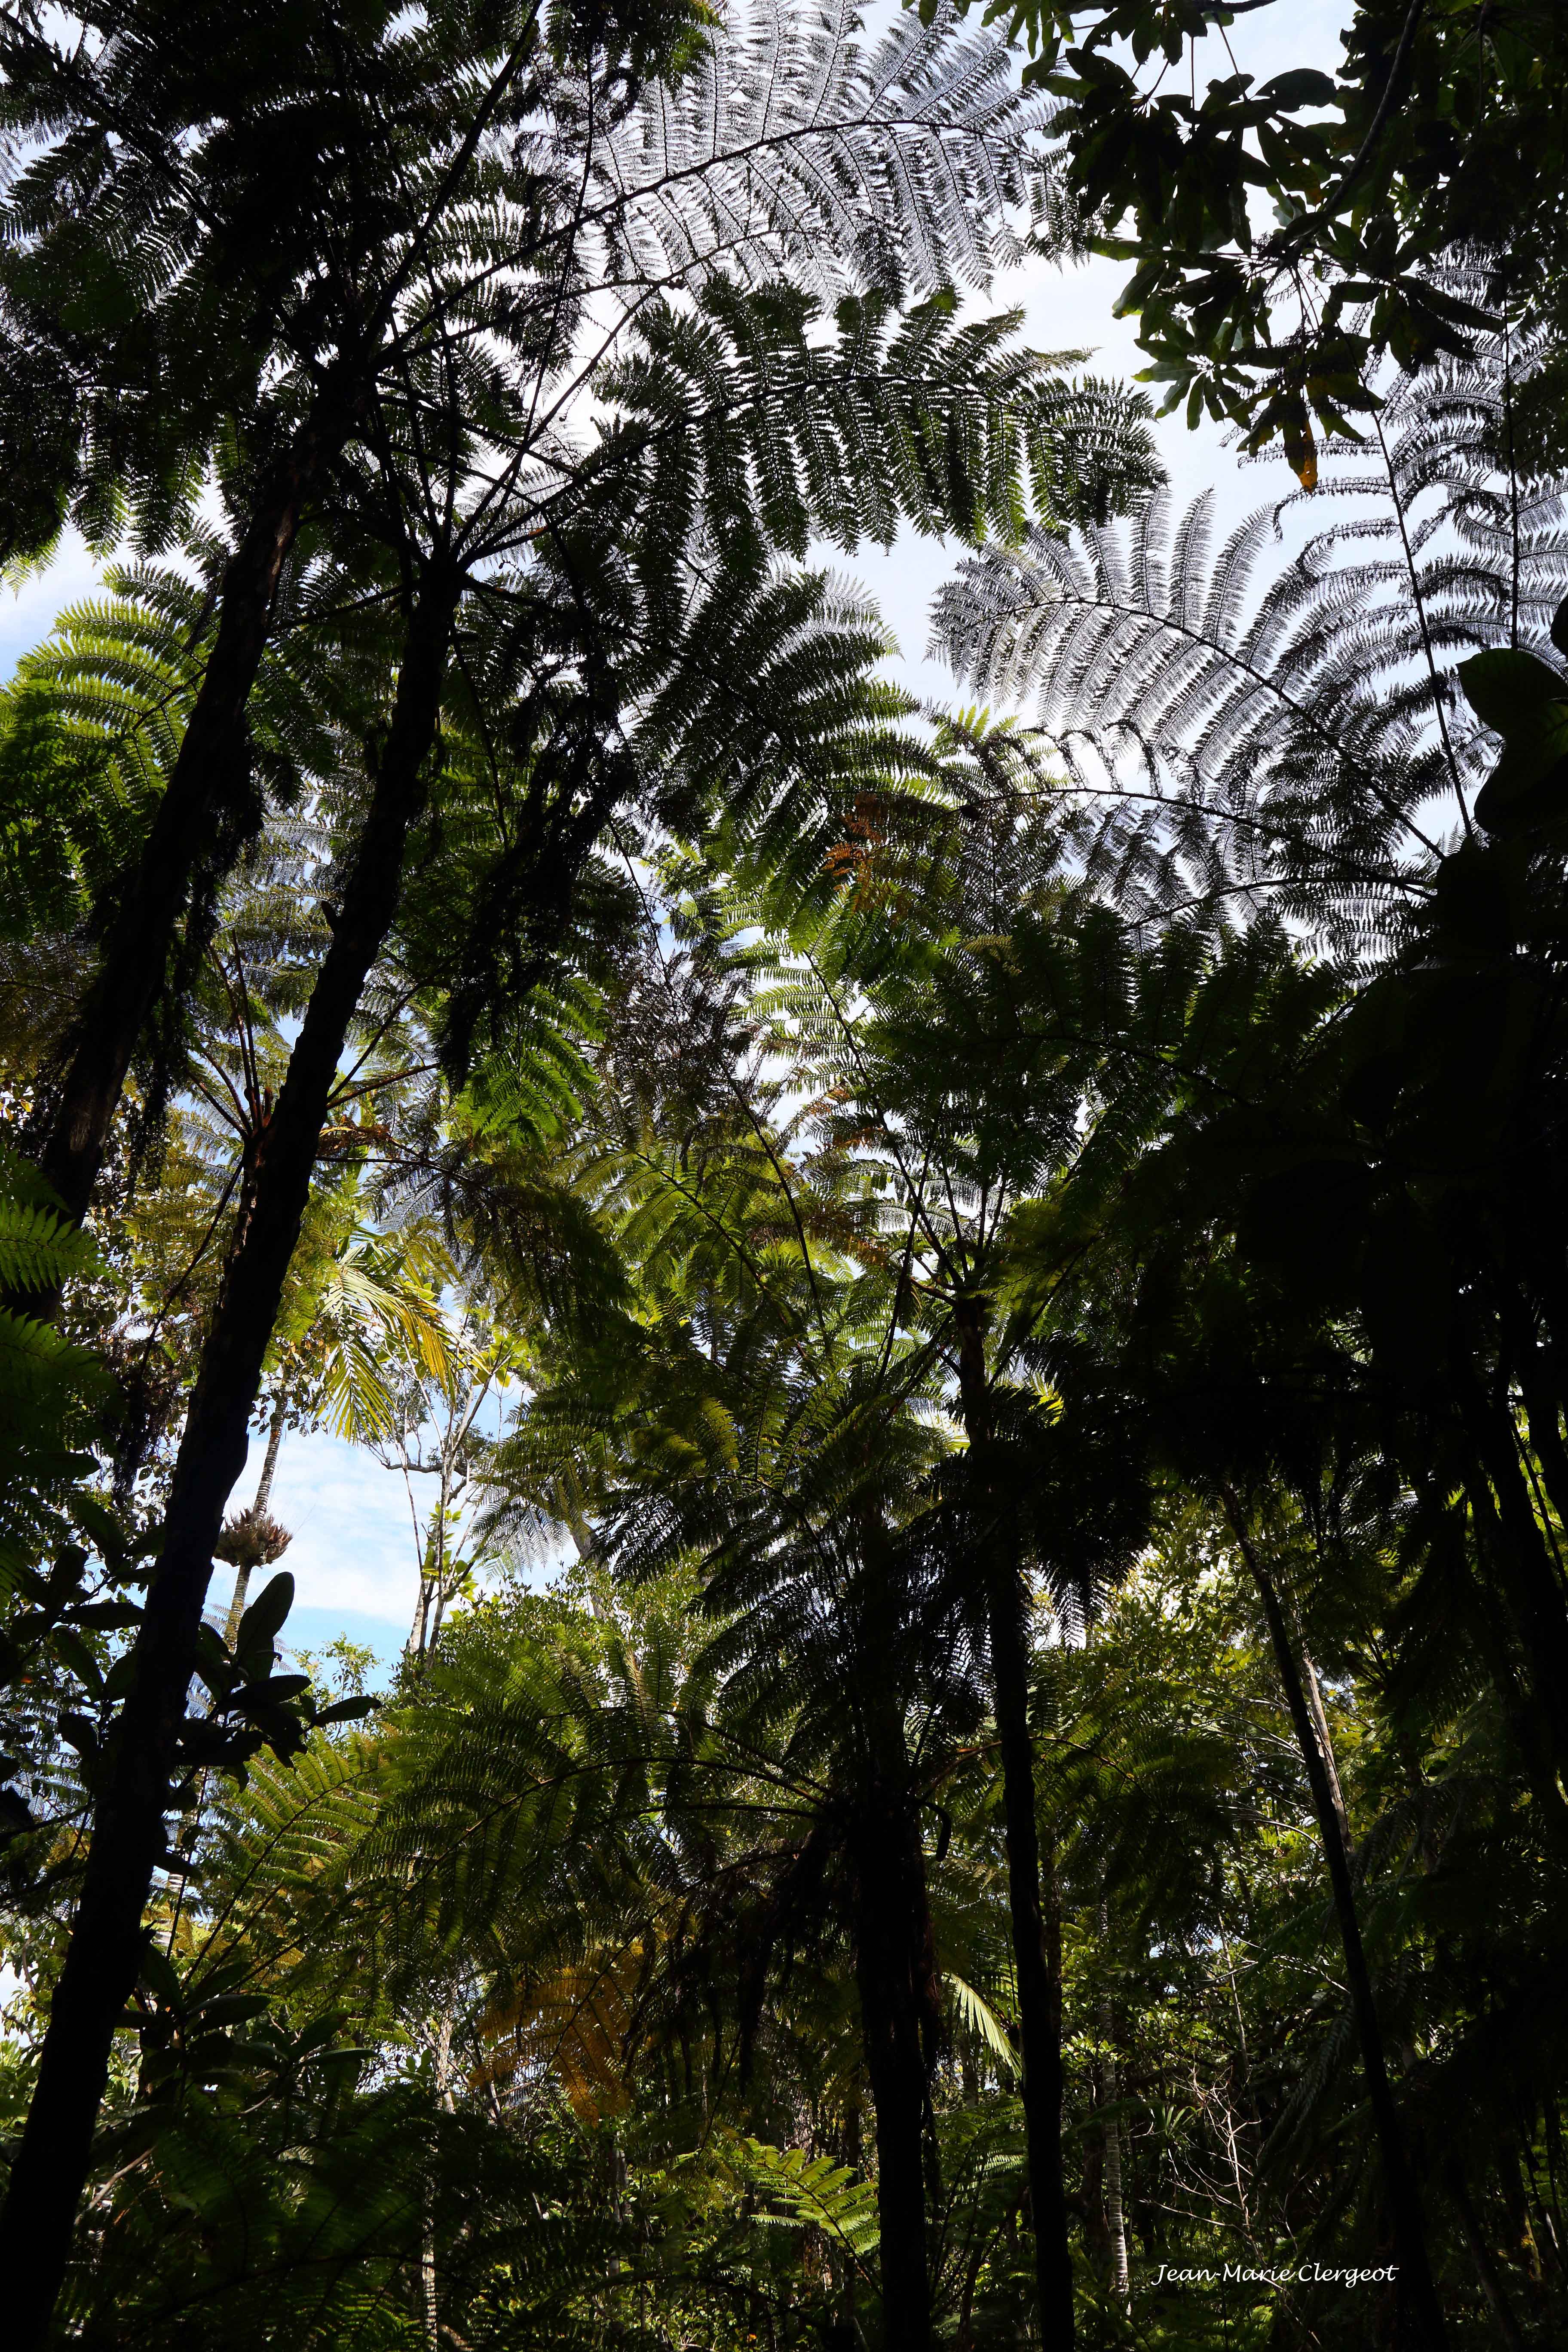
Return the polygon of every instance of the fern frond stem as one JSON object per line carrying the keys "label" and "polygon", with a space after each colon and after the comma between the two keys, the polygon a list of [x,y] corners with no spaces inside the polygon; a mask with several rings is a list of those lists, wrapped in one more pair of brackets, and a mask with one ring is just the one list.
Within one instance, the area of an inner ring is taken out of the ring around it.
{"label": "fern frond stem", "polygon": [[1408,813],[1380,782],[1374,771],[1355,756],[1315,715],[1310,708],[1288,692],[1274,677],[1210,636],[1166,614],[1152,614],[1146,607],[1096,596],[1063,596],[1062,603],[1088,611],[1109,612],[1144,623],[1152,622],[1156,628],[1198,647],[1255,683],[1291,714],[1312,737],[1361,780],[1385,811],[1435,858],[1442,854]]}
{"label": "fern frond stem", "polygon": [[330,1100],[330,1108],[334,1110],[344,1105],[436,1072],[440,1066],[434,1061],[411,1064],[392,1072],[379,1072],[363,1080],[335,1084]]}
{"label": "fern frond stem", "polygon": [[1410,541],[1407,518],[1380,415],[1373,415],[1373,423],[1384,460],[1391,500],[1396,520],[1428,675],[1433,709],[1467,839],[1474,840],[1474,832],[1447,725],[1446,698],[1436,664],[1426,600]]}
{"label": "fern frond stem", "polygon": [[237,1160],[225,1182],[209,1223],[196,1249],[172,1287],[166,1294],[143,1346],[143,1350],[152,1344],[168,1315],[184,1296],[187,1286],[210,1245],[225,1211],[243,1172],[243,1163]]}
{"label": "fern frond stem", "polygon": [[592,173],[596,124],[594,105],[594,87],[590,79],[586,99],[587,128],[583,163],[573,215],[567,232],[564,263],[554,274],[550,320],[543,341],[544,357],[536,373],[523,435],[524,443],[531,442],[537,425],[539,402],[549,352],[552,348],[576,256],[577,244],[584,221],[584,210]]}
{"label": "fern frond stem", "polygon": [[1516,452],[1511,341],[1511,320],[1508,297],[1505,262],[1502,281],[1503,299],[1502,312],[1504,354],[1503,384],[1506,454],[1510,499],[1510,646],[1518,649],[1521,548],[1520,484]]}
{"label": "fern frond stem", "polygon": [[[258,1883],[265,1888],[267,1901],[272,1900],[276,1881],[270,1874],[278,1853],[291,1834],[317,1810],[321,1801],[321,1791],[314,1790],[299,1801],[286,1818],[276,1822],[268,1834],[248,1845],[246,1867],[236,1876],[223,1903],[205,1916],[206,1952],[232,1952],[236,1945],[221,1946],[219,1939],[231,1922],[239,1913],[247,1887]],[[239,1981],[252,1981],[267,1973],[268,1963],[264,1952],[252,1950],[247,1976]],[[367,1777],[376,1767],[367,1759],[363,1765]],[[235,1944],[242,1940],[243,1927],[236,1934]]]}
{"label": "fern frond stem", "polygon": [[[356,1082],[358,1073],[389,1033],[396,1027],[419,992],[416,987],[409,987],[397,994],[381,1019],[371,1030],[366,1042],[347,1068],[346,1078],[351,1086]],[[384,1079],[378,1076],[372,1083],[375,1085],[395,1083],[394,1079]]]}
{"label": "fern frond stem", "polygon": [[191,1093],[209,1106],[216,1118],[243,1139],[247,1135],[250,1123],[246,1104],[237,1087],[222,1066],[215,1062],[209,1066],[226,1092],[227,1100],[200,1074],[193,1072],[188,1082]]}
{"label": "fern frond stem", "polygon": [[[528,438],[521,438],[506,467],[486,487],[465,522],[468,540],[477,539],[479,524],[491,509],[507,500],[510,509],[518,478],[527,458],[571,405],[580,398],[626,329],[657,297],[649,290],[605,330],[596,348],[557,385],[555,394],[542,416],[532,423]],[[521,520],[509,525],[507,542],[513,545],[532,536],[542,519],[551,519],[559,504],[580,486],[574,470],[549,496],[538,498],[520,509]],[[545,378],[542,368],[536,383],[542,385]]]}
{"label": "fern frond stem", "polygon": [[253,1005],[244,971],[242,950],[237,943],[234,951],[235,987],[230,989],[226,968],[220,955],[219,963],[224,978],[226,990],[235,1009],[235,1025],[240,1046],[242,1064],[254,1117],[260,1118],[262,1091],[257,1059]]}
{"label": "fern frond stem", "polygon": [[[393,367],[402,384],[404,395],[403,432],[412,452],[425,511],[432,529],[439,532],[447,520],[433,489],[425,428],[426,404],[420,400],[415,387],[407,352],[400,347],[393,353]],[[395,510],[399,499],[400,469],[396,465],[386,436],[382,436],[381,457]],[[450,469],[443,468],[446,478],[446,495],[449,501],[454,487]]]}
{"label": "fern frond stem", "polygon": [[938,1173],[954,1237],[952,1257],[948,1260],[952,1269],[951,1277],[955,1286],[962,1286],[971,1270],[969,1260],[972,1254],[964,1242],[957,1238],[963,1233],[963,1218],[952,1191],[951,1161],[945,1154],[938,1160]]}
{"label": "fern frond stem", "polygon": [[[628,187],[622,187],[542,235],[528,253],[533,267],[564,241],[570,258],[557,268],[553,284],[565,279],[576,239],[584,229],[603,228],[643,205],[696,182],[713,178],[766,154],[783,154],[808,139],[840,146],[870,131],[899,140],[916,136],[922,143],[959,142],[972,148],[976,142],[976,131],[964,124],[897,120],[871,110],[828,124],[799,124],[729,146]],[[707,269],[720,254],[777,239],[771,224],[707,247],[699,259],[671,271],[662,284],[689,284],[694,274]],[[507,257],[470,274],[464,281],[464,291],[471,296],[516,271],[516,257]],[[611,287],[626,282],[614,278]]]}
{"label": "fern frond stem", "polygon": [[[820,1337],[826,1350],[832,1344],[816,1266],[793,1184],[774,1148],[771,1134],[752,1092],[740,1085],[728,1064],[721,1066],[724,1084],[752,1127],[773,1170],[795,1228],[807,1277]],[[609,830],[642,906],[667,994],[670,987],[668,963],[645,890],[626,852],[619,830],[612,817]]]}
{"label": "fern frond stem", "polygon": [[[886,1376],[898,1328],[897,1305],[902,1283],[910,1279],[916,1227],[914,1219],[906,1221],[904,1244],[900,1254],[900,1269],[889,1305],[882,1346],[879,1355],[878,1376],[879,1386]],[[922,1161],[922,1181],[925,1166],[929,1161]]]}
{"label": "fern frond stem", "polygon": [[754,1280],[762,1296],[774,1302],[783,1325],[788,1329],[795,1318],[788,1308],[775,1299],[774,1293],[756,1257],[747,1249],[731,1226],[709,1208],[700,1192],[674,1176],[664,1162],[607,1131],[601,1131],[601,1140],[675,1192],[715,1234],[721,1235]]}
{"label": "fern frond stem", "polygon": [[1107,1033],[1079,1032],[1063,1028],[1024,1028],[1022,1034],[1029,1043],[1097,1047],[1102,1050],[1109,1046],[1130,1058],[1166,1069],[1215,1098],[1245,1109],[1257,1107],[1249,1098],[1197,1066],[1184,1063],[1176,1049],[1148,1045],[1129,1037],[1121,1031]]}
{"label": "fern frond stem", "polygon": [[82,68],[83,46],[68,56],[22,20],[18,12],[11,12],[0,25],[0,41],[5,48],[27,50],[35,63],[46,58],[50,78],[70,86],[75,110],[99,128],[110,131],[189,206],[194,218],[209,226],[212,216],[198,200],[189,174],[171,165],[168,147],[147,139],[143,125],[134,113],[114,105],[99,81]]}
{"label": "fern frond stem", "polygon": [[510,50],[475,110],[462,139],[431,195],[424,221],[416,224],[404,258],[382,288],[363,339],[367,346],[377,343],[395,317],[396,305],[421,257],[428,263],[431,233],[448,203],[453,199],[479,148],[480,143],[531,50],[538,23],[540,0],[534,0]]}
{"label": "fern frond stem", "polygon": [[[1266,816],[1253,817],[1243,812],[1205,810],[1199,813],[1212,816],[1218,827],[1258,835],[1267,842],[1281,841],[1297,849],[1311,849],[1310,839]],[[1341,863],[1327,868],[1335,880],[1394,887],[1422,898],[1430,898],[1432,887],[1402,871]],[[1169,812],[1178,804],[1156,790],[1140,792],[1129,786],[1090,784],[1075,778],[1070,789],[1074,798],[1149,806]],[[1097,735],[1089,728],[1068,728],[1058,735],[1035,730],[1043,742],[1054,745],[1081,740],[1098,751]],[[1225,895],[1235,895],[1240,891],[1290,887],[1287,878],[1265,877],[1228,885]],[[1183,903],[1193,908],[1205,903],[1200,897]],[[1436,854],[1435,846],[1418,835],[1424,845]]]}
{"label": "fern frond stem", "polygon": [[[922,1187],[918,1191],[910,1185],[901,1146],[882,1106],[869,1091],[865,1098],[872,1104],[884,1141],[893,1156],[933,1255],[945,1272],[951,1268],[950,1257],[923,1205],[923,1173],[930,1158],[922,1164]],[[805,962],[822,989],[863,1084],[868,1084],[868,1074],[859,1050],[857,1032],[830,982],[821,969],[809,948],[805,952]]]}
{"label": "fern frond stem", "polygon": [[502,786],[500,765],[496,751],[488,696],[481,691],[471,667],[468,646],[460,633],[454,646],[454,663],[468,689],[469,716],[479,736],[497,836],[505,850],[511,846],[511,816]]}
{"label": "fern frond stem", "polygon": [[973,145],[976,133],[964,124],[897,121],[871,110],[828,124],[805,123],[743,142],[619,193],[584,214],[584,222],[596,226],[626,211],[631,203],[640,202],[767,153],[783,152],[806,139],[842,143],[869,130],[896,137],[914,134],[923,142],[937,139]]}
{"label": "fern frond stem", "polygon": [[287,635],[329,628],[335,623],[372,613],[395,610],[398,601],[398,591],[392,586],[346,596],[331,604],[315,604],[291,621]]}

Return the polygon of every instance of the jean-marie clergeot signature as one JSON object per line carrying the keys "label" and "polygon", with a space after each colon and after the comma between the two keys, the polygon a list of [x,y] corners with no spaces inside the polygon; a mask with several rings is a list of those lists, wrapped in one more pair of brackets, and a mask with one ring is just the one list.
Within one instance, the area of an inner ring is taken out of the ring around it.
{"label": "jean-marie clergeot signature", "polygon": [[1352,2286],[1393,2281],[1397,2276],[1397,2265],[1392,2263],[1371,2267],[1333,2266],[1312,2262],[1299,2264],[1254,2267],[1226,2263],[1221,2269],[1161,2265],[1152,2286],[1244,2283],[1263,2284],[1317,2284]]}

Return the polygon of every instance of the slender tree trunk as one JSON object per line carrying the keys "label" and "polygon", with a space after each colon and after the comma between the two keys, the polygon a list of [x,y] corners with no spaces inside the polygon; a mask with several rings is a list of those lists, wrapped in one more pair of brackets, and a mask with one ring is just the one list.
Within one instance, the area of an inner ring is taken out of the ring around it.
{"label": "slender tree trunk", "polygon": [[[441,2329],[439,2319],[435,2221],[434,2183],[427,2189],[421,2252],[421,2268],[427,2352],[439,2352]],[[455,2112],[455,2103],[450,2087],[450,2053],[452,2017],[449,2010],[443,2015],[433,2052],[433,2075],[437,2102],[446,2113]]]}
{"label": "slender tree trunk", "polygon": [[1010,1916],[1018,2006],[1027,2160],[1042,2340],[1050,2352],[1068,2352],[1074,2340],[1073,2273],[1061,2139],[1064,2090],[1061,2042],[1062,2000],[1059,1969],[1054,1967],[1041,1885],[1040,1847],[1036,1816],[1033,1753],[1027,1724],[1027,1655],[1021,1596],[1015,1578],[1004,1572],[991,1579],[989,1628],[995,1709],[1002,1761]]}
{"label": "slender tree trunk", "polygon": [[432,1538],[428,1538],[420,1569],[419,1584],[410,1632],[405,1646],[405,1655],[417,1664],[423,1663],[427,1648],[431,1613],[437,1591],[437,1581],[432,1559]]}
{"label": "slender tree trunk", "polygon": [[[1112,2294],[1125,2306],[1131,2297],[1130,2271],[1124,2212],[1120,2126],[1113,2114],[1103,2122],[1105,2196],[1110,2252],[1110,2282]],[[1116,2061],[1112,2055],[1106,2060],[1104,2080],[1107,2102],[1113,2105],[1118,2095]]]}
{"label": "slender tree trunk", "polygon": [[[110,929],[101,964],[79,1012],[73,1051],[37,1162],[73,1221],[84,1217],[133,1053],[165,977],[179,923],[197,878],[216,882],[256,825],[247,761],[246,709],[272,623],[279,579],[312,487],[353,427],[350,411],[322,404],[309,419],[261,484],[246,531],[224,573],[216,636],[174,763],[133,876]],[[52,1297],[29,1299],[29,1311],[53,1313],[58,1299]]]}
{"label": "slender tree trunk", "polygon": [[[1009,1904],[1019,2021],[1027,2164],[1041,2336],[1047,2352],[1070,2352],[1075,2335],[1072,2257],[1061,2141],[1065,2079],[1061,2052],[1062,2000],[1059,1967],[1054,1963],[1042,1894],[1032,1745],[1028,1727],[1028,1656],[1022,1588],[1009,1548],[999,1526],[987,1530],[986,1601],[994,1701],[1002,1768]],[[960,1301],[955,1317],[959,1333],[961,1406],[982,1492],[991,1478],[991,1424],[979,1308],[973,1302]]]}
{"label": "slender tree trunk", "polygon": [[855,1851],[857,1972],[865,2052],[874,2103],[885,2341],[889,2352],[930,2352],[931,2336],[922,2150],[928,2098],[927,2063],[921,2025],[929,1957],[929,1919],[917,1824],[896,1801],[872,1803],[862,1824]]}
{"label": "slender tree trunk", "polygon": [[1347,1861],[1353,1863],[1354,1849],[1321,1687],[1314,1663],[1303,1644],[1301,1657],[1305,1694],[1320,1753],[1322,1759],[1340,1840]]}
{"label": "slender tree trunk", "polygon": [[[273,1413],[261,1474],[250,1509],[257,1517],[266,1512],[279,1450],[286,1410],[283,1401],[279,1400]],[[237,1568],[225,1633],[226,1645],[233,1650],[245,1610],[251,1568],[247,1561]]]}
{"label": "slender tree trunk", "polygon": [[1235,1493],[1222,1488],[1222,1497],[1236,1539],[1259,1595],[1310,1786],[1331,1881],[1368,2095],[1380,2152],[1397,2264],[1396,2333],[1399,2343],[1426,2352],[1446,2352],[1448,2336],[1429,2265],[1420,2200],[1394,2102],[1354,1899],[1349,1855],[1342,1832],[1328,1767],[1296,1659],[1279,1600]]}
{"label": "slender tree trunk", "polygon": [[[1115,2113],[1107,2113],[1102,2121],[1105,2208],[1108,2241],[1110,2284],[1113,2294],[1124,2306],[1130,2299],[1130,2273],[1123,2200],[1121,2134]],[[1108,2109],[1114,2109],[1120,2093],[1114,2036],[1114,2015],[1109,1983],[1102,1975],[1100,1997],[1100,2037],[1105,2053],[1101,2063],[1102,2102]],[[1102,1969],[1106,1967],[1110,1943],[1109,1906],[1102,1893],[1099,1906],[1098,1922]]]}
{"label": "slender tree trunk", "polygon": [[142,1918],[154,1872],[167,1853],[165,1825],[201,1618],[224,1508],[243,1465],[261,1369],[308,1198],[319,1139],[350,1023],[395,910],[408,834],[425,804],[426,761],[436,735],[458,584],[448,572],[427,574],[411,621],[388,734],[332,940],[319,972],[280,1095],[259,1149],[255,1182],[206,1339],[172,1481],[163,1539],[134,1647],[133,1682],[109,1740],[82,1892],[42,2048],[37,2078],[0,2221],[0,2275],[6,2279],[10,2352],[37,2352],[44,2344],[67,2261],[115,2034],[137,1979],[145,1944]]}

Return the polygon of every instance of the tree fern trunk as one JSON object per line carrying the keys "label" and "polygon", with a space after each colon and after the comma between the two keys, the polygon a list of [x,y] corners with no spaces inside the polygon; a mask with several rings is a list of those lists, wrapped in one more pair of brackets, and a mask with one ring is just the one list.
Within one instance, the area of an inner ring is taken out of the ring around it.
{"label": "tree fern trunk", "polygon": [[[1118,2119],[1112,2111],[1104,2116],[1102,2124],[1105,2202],[1110,2285],[1114,2297],[1125,2306],[1130,2297],[1130,2275],[1123,2200],[1121,2147]],[[1104,2052],[1101,2078],[1102,2105],[1113,2111],[1120,2093],[1114,2039],[1114,2014],[1109,1984],[1102,1974],[1100,2000],[1100,2036]],[[1098,1923],[1102,1972],[1107,1967],[1110,1944],[1109,1906],[1103,1892],[1099,1904]]]}
{"label": "tree fern trunk", "polygon": [[863,1819],[855,1849],[857,1976],[865,2053],[874,2104],[885,2342],[889,2352],[930,2352],[931,2338],[922,2152],[928,2084],[921,2027],[922,1976],[928,1965],[925,1889],[917,1826],[896,1803],[872,1805]]}
{"label": "tree fern trunk", "polygon": [[[224,573],[216,636],[176,758],[132,880],[110,927],[101,966],[80,1009],[72,1055],[39,1156],[39,1166],[74,1222],[83,1218],[133,1053],[165,977],[180,921],[197,883],[213,887],[258,821],[247,783],[245,713],[272,622],[279,583],[311,488],[350,429],[350,413],[340,409],[330,423],[320,407],[265,478],[245,533]],[[53,1311],[57,1299],[31,1303]]]}
{"label": "tree fern trunk", "polygon": [[1061,2052],[1061,1987],[1042,1895],[1040,1846],[1035,1808],[1033,1754],[1027,1722],[1027,1655],[1021,1594],[1015,1576],[996,1571],[991,1580],[989,1620],[994,1703],[1002,1761],[1009,1902],[1019,2019],[1026,2145],[1041,2336],[1049,2352],[1067,2352],[1074,2341],[1073,2272],[1061,2141],[1064,2083]]}
{"label": "tree fern trunk", "polygon": [[1396,2342],[1422,2352],[1445,2352],[1448,2335],[1429,2264],[1420,2200],[1391,2085],[1372,1983],[1360,1930],[1350,1866],[1330,1777],[1278,1594],[1252,1538],[1237,1497],[1228,1490],[1221,1490],[1226,1515],[1263,1606],[1275,1657],[1310,1785],[1331,1881],[1369,2101],[1378,2144],[1397,2263]]}
{"label": "tree fern trunk", "polygon": [[201,1619],[225,1505],[243,1465],[262,1365],[305,1207],[333,1078],[361,992],[395,914],[408,834],[425,803],[426,761],[437,730],[457,585],[446,573],[426,579],[410,625],[391,724],[331,944],[321,964],[276,1108],[262,1140],[254,1188],[206,1338],[173,1478],[162,1546],[134,1648],[133,1683],[107,1746],[83,1889],[40,2054],[39,2072],[0,2221],[0,2273],[6,2280],[11,2352],[34,2352],[44,2344],[64,2273],[115,2034],[138,1977],[144,1948],[142,1918],[154,1872],[167,1853],[164,1825]]}
{"label": "tree fern trunk", "polygon": [[[1061,2142],[1064,2084],[1060,1973],[1042,1892],[1040,1844],[1037,1822],[1033,1749],[1028,1728],[1028,1651],[1021,1582],[1001,1528],[991,1528],[984,1577],[993,1695],[1002,1769],[1009,1905],[1019,2022],[1027,2164],[1041,2338],[1048,2352],[1069,2352],[1075,2338],[1072,2257]],[[980,1307],[971,1300],[957,1303],[961,1407],[980,1490],[999,1519],[990,1460],[991,1423]]]}

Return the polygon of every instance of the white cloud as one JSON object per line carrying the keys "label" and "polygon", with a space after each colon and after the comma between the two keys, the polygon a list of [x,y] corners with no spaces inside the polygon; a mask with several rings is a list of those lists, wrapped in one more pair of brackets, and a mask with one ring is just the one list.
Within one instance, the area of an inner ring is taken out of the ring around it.
{"label": "white cloud", "polygon": [[[414,1536],[403,1481],[366,1454],[323,1433],[287,1433],[282,1441],[269,1505],[270,1513],[294,1536],[285,1563],[295,1575],[298,1605],[367,1616],[407,1633],[419,1589]],[[259,1469],[263,1439],[253,1432],[249,1464],[236,1490],[233,1508],[248,1503]]]}

